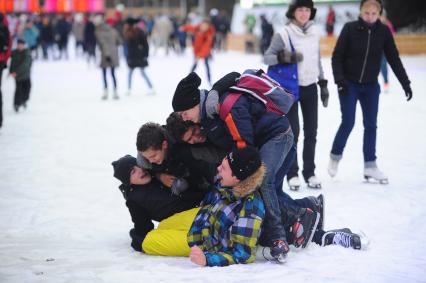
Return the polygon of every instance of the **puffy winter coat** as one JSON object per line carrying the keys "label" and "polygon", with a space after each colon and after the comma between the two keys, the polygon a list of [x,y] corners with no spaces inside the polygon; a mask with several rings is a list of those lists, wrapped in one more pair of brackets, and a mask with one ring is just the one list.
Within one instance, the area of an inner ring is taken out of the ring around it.
{"label": "puffy winter coat", "polygon": [[130,68],[142,67],[146,67],[148,64],[147,58],[149,54],[149,47],[146,35],[143,31],[137,28],[134,35],[127,40],[128,53],[127,58],[127,63]]}
{"label": "puffy winter coat", "polygon": [[16,78],[15,76],[16,81],[21,81],[26,80],[30,78],[30,71],[32,63],[32,59],[31,54],[29,49],[25,49],[21,50],[16,49],[12,52],[11,59],[11,60],[9,72],[12,73],[16,73]]}
{"label": "puffy winter coat", "polygon": [[238,263],[250,263],[255,260],[256,248],[258,238],[260,234],[261,225],[265,215],[265,210],[263,201],[257,189],[261,184],[266,170],[263,165],[252,175],[234,187],[220,188],[214,189],[207,194],[203,201],[203,205],[195,218],[193,223],[188,233],[188,243],[190,247],[197,246],[201,248],[205,255],[208,266],[225,266]]}
{"label": "puffy winter coat", "polygon": [[387,60],[391,66],[401,85],[406,86],[410,84],[408,77],[400,59],[393,37],[388,27],[378,20],[371,26],[367,25],[360,17],[357,21],[350,22],[345,24],[341,32],[332,55],[332,66],[335,83],[345,80],[348,80],[357,83],[370,83],[377,82],[378,76],[380,71],[381,59],[384,51]]}

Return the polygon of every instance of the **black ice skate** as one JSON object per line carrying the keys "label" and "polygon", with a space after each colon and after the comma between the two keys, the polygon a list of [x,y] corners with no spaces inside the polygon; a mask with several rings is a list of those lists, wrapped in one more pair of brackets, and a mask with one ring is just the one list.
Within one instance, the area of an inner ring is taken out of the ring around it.
{"label": "black ice skate", "polygon": [[289,247],[287,243],[283,240],[275,240],[270,250],[270,254],[273,260],[279,263],[285,263],[287,258],[287,254],[289,251]]}
{"label": "black ice skate", "polygon": [[312,240],[312,238],[318,225],[320,217],[319,213],[315,212],[309,208],[305,208],[291,228],[291,233],[292,231],[294,239],[293,243],[295,247],[299,247],[306,248]]}
{"label": "black ice skate", "polygon": [[319,230],[323,230],[324,224],[324,198],[322,194],[321,194],[317,197],[310,196],[306,198],[308,198],[311,204],[310,207],[314,211],[320,214],[320,217],[318,223],[317,229]]}
{"label": "black ice skate", "polygon": [[338,245],[342,246],[346,248],[351,248],[359,250],[364,249],[368,246],[368,241],[364,234],[359,235],[354,233],[348,228],[344,228],[342,229],[330,230],[324,234],[322,238],[322,242],[321,246],[332,245]]}

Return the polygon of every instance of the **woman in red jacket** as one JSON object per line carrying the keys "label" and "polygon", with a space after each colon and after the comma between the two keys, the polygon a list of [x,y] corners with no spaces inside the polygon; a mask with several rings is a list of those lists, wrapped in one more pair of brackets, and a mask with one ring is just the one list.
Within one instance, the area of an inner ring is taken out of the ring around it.
{"label": "woman in red jacket", "polygon": [[185,32],[190,32],[194,34],[193,47],[193,51],[195,56],[194,61],[193,68],[192,66],[191,73],[195,70],[200,59],[204,59],[207,73],[207,77],[210,85],[211,83],[211,77],[209,64],[209,60],[213,43],[213,39],[215,31],[214,27],[210,24],[208,20],[204,20],[198,25],[183,25],[180,29]]}

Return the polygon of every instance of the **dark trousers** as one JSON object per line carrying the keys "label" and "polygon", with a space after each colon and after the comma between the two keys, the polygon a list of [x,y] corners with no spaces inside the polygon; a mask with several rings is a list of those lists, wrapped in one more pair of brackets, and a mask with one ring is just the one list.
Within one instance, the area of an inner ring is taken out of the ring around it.
{"label": "dark trousers", "polygon": [[[207,77],[210,84],[211,82],[211,77],[209,63],[209,57],[205,57],[207,58],[204,58],[205,66],[206,67]],[[195,70],[197,66],[197,62],[195,62],[191,70],[191,72],[195,71]]]}
{"label": "dark trousers", "polygon": [[[106,89],[108,88],[107,77],[107,68],[102,68],[102,72],[104,85],[104,89]],[[113,82],[114,89],[117,89],[117,84],[115,74],[115,69],[114,67],[110,67],[111,75]]]}
{"label": "dark trousers", "polygon": [[364,133],[363,142],[363,146],[364,162],[376,161],[376,142],[377,120],[379,101],[380,87],[378,83],[361,84],[350,82],[348,82],[348,93],[345,95],[339,95],[340,106],[342,115],[342,120],[334,140],[331,152],[334,155],[341,156],[342,154],[348,138],[355,124],[356,106],[358,100],[360,103],[363,116]]}
{"label": "dark trousers", "polygon": [[[315,156],[316,140],[318,124],[318,93],[316,84],[312,84],[305,87],[303,86],[299,87],[300,96],[300,100],[292,106],[288,114],[288,118],[293,131],[295,144],[297,145],[300,131],[299,116],[299,104],[301,109],[303,120],[304,139],[303,148],[303,167],[302,174],[305,180],[314,175],[315,175]],[[298,175],[299,168],[296,153],[296,157],[287,175],[287,180]]]}
{"label": "dark trousers", "polygon": [[2,111],[3,107],[2,94],[1,87],[2,81],[2,77],[3,69],[1,65],[0,68],[0,128],[2,127],[3,117],[3,113]]}
{"label": "dark trousers", "polygon": [[31,83],[30,79],[25,79],[27,80],[17,81],[16,82],[16,86],[14,100],[14,106],[17,107],[21,106],[22,105],[28,101],[31,87]]}

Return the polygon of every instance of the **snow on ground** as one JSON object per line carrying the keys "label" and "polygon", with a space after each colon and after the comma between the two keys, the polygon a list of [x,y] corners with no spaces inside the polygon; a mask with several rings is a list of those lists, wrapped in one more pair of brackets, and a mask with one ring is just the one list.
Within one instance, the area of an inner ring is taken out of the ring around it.
{"label": "snow on ground", "polygon": [[[134,90],[130,96],[125,95],[127,68],[123,61],[118,71],[120,100],[101,101],[102,89],[100,70],[94,66],[88,66],[84,60],[35,62],[33,68],[33,87],[28,109],[17,114],[12,109],[14,83],[11,78],[3,77],[4,125],[0,132],[0,267],[0,282],[260,282],[426,282],[426,241],[426,209],[424,203],[426,196],[426,160],[425,141],[426,98],[424,94],[426,71],[426,56],[402,57],[410,78],[414,94],[413,100],[407,104],[401,86],[391,73],[391,91],[381,96],[377,144],[378,165],[389,177],[390,185],[370,184],[363,182],[362,133],[362,117],[358,107],[357,124],[350,137],[337,177],[331,179],[326,172],[330,147],[340,120],[340,113],[335,85],[330,83],[331,98],[328,109],[320,108],[317,154],[317,173],[323,182],[323,190],[311,190],[303,187],[300,192],[289,192],[295,198],[323,193],[326,200],[325,228],[329,229],[347,227],[365,232],[372,241],[368,251],[356,251],[333,246],[322,248],[313,244],[305,250],[292,250],[287,263],[283,266],[270,263],[259,258],[254,264],[232,266],[224,268],[201,268],[190,263],[189,259],[148,256],[131,250],[128,231],[131,227],[131,221],[112,171],[111,162],[127,153],[135,154],[136,133],[142,124],[149,121],[163,123],[171,110],[171,99],[178,81],[186,75],[191,65],[192,57],[189,50],[184,56],[164,56],[161,52],[151,57],[148,72],[155,86],[156,95],[147,95],[145,85],[138,72],[134,72]],[[231,53],[216,54],[211,64],[214,80],[230,71],[262,67],[260,56]],[[330,59],[326,57],[323,62],[328,80],[332,81]],[[205,80],[204,64],[199,64],[199,74]]]}

